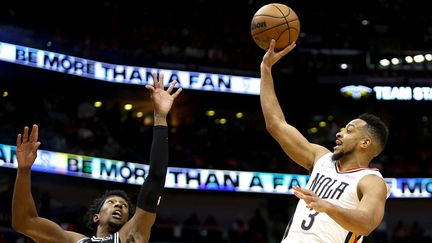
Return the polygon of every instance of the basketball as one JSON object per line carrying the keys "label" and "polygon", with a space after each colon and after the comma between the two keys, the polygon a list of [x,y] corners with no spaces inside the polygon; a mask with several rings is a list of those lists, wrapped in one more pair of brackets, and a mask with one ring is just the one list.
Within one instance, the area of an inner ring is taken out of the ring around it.
{"label": "basketball", "polygon": [[274,50],[279,51],[283,49],[293,42],[297,40],[300,32],[300,22],[298,16],[291,8],[286,5],[278,3],[272,3],[262,6],[254,15],[251,22],[251,34],[254,41],[259,47],[265,50],[268,50],[271,39],[275,39],[276,42]]}

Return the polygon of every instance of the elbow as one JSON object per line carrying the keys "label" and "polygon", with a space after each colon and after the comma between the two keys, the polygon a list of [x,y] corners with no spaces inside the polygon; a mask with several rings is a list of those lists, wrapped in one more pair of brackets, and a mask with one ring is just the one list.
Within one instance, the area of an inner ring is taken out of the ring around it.
{"label": "elbow", "polygon": [[269,132],[271,134],[273,130],[273,127],[275,127],[271,124],[267,122],[266,123],[266,128],[267,132]]}
{"label": "elbow", "polygon": [[29,228],[30,219],[28,219],[17,217],[12,217],[11,223],[11,227],[16,231],[20,233],[25,234],[25,233],[30,227]]}
{"label": "elbow", "polygon": [[275,134],[277,129],[278,129],[277,123],[270,121],[266,121],[266,129],[271,135]]}
{"label": "elbow", "polygon": [[363,227],[358,233],[363,236],[369,236],[374,230],[376,228],[370,225],[364,225]]}
{"label": "elbow", "polygon": [[264,116],[265,120],[266,129],[271,135],[278,133],[281,128],[282,127],[287,124],[284,118],[276,115],[275,115]]}
{"label": "elbow", "polygon": [[364,231],[359,233],[360,235],[365,236],[365,237],[370,235],[372,232],[372,230],[366,230]]}
{"label": "elbow", "polygon": [[22,225],[24,225],[18,221],[20,220],[18,220],[13,217],[12,220],[11,225],[14,230],[18,232],[22,232],[22,227],[23,229]]}

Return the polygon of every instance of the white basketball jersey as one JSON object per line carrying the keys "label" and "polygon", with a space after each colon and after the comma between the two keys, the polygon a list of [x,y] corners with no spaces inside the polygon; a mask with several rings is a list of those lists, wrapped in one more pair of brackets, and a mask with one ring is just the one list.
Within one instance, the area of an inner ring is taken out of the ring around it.
{"label": "white basketball jersey", "polygon": [[[311,190],[321,198],[341,207],[350,209],[358,207],[359,201],[357,191],[357,185],[361,178],[367,175],[372,174],[382,177],[381,173],[376,169],[364,167],[344,171],[340,170],[336,162],[331,159],[332,153],[328,153],[321,157],[315,164],[308,182],[306,188]],[[287,227],[282,243],[313,243],[317,242],[330,243],[358,243],[362,242],[362,236],[346,230],[337,223],[325,213],[319,213],[307,208],[304,200],[299,200],[293,216]]]}

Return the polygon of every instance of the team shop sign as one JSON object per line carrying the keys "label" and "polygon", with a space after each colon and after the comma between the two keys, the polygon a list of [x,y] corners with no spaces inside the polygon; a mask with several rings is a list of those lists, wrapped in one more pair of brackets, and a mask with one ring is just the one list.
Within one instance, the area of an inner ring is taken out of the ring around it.
{"label": "team shop sign", "polygon": [[376,86],[373,88],[377,100],[405,100],[428,101],[432,101],[432,87],[402,87],[380,86]]}
{"label": "team shop sign", "polygon": [[251,77],[229,75],[173,70],[121,65],[100,62],[53,52],[46,51],[23,46],[0,42],[0,60],[32,67],[88,78],[117,83],[136,84],[140,85],[153,84],[153,79],[152,74],[156,72],[164,75],[167,81],[165,85],[167,86],[176,79],[178,82],[177,87],[188,89],[220,92],[259,95],[259,86],[260,82],[259,78]]}
{"label": "team shop sign", "polygon": [[[310,177],[306,175],[237,171],[182,168],[170,167],[169,166],[165,186],[168,188],[202,190],[208,190],[242,192],[261,193],[292,194],[292,188],[295,186],[305,187]],[[32,168],[33,171],[107,181],[140,185],[143,183],[148,171],[149,165],[143,164],[121,161],[63,153],[54,152],[43,150],[38,150],[37,158]],[[432,178],[384,178],[391,189],[390,197],[397,198],[432,198]],[[16,153],[16,147],[14,146],[0,144],[0,167],[13,168],[17,168]]]}

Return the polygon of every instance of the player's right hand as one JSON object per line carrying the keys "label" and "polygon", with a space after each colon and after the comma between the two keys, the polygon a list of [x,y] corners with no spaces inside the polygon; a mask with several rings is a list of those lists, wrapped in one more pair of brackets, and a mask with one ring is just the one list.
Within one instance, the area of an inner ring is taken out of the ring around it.
{"label": "player's right hand", "polygon": [[284,56],[290,52],[295,48],[296,44],[297,43],[293,42],[285,48],[283,50],[276,52],[274,51],[276,41],[273,38],[270,43],[269,49],[268,49],[263,58],[262,62],[267,65],[272,66],[277,62]]}

